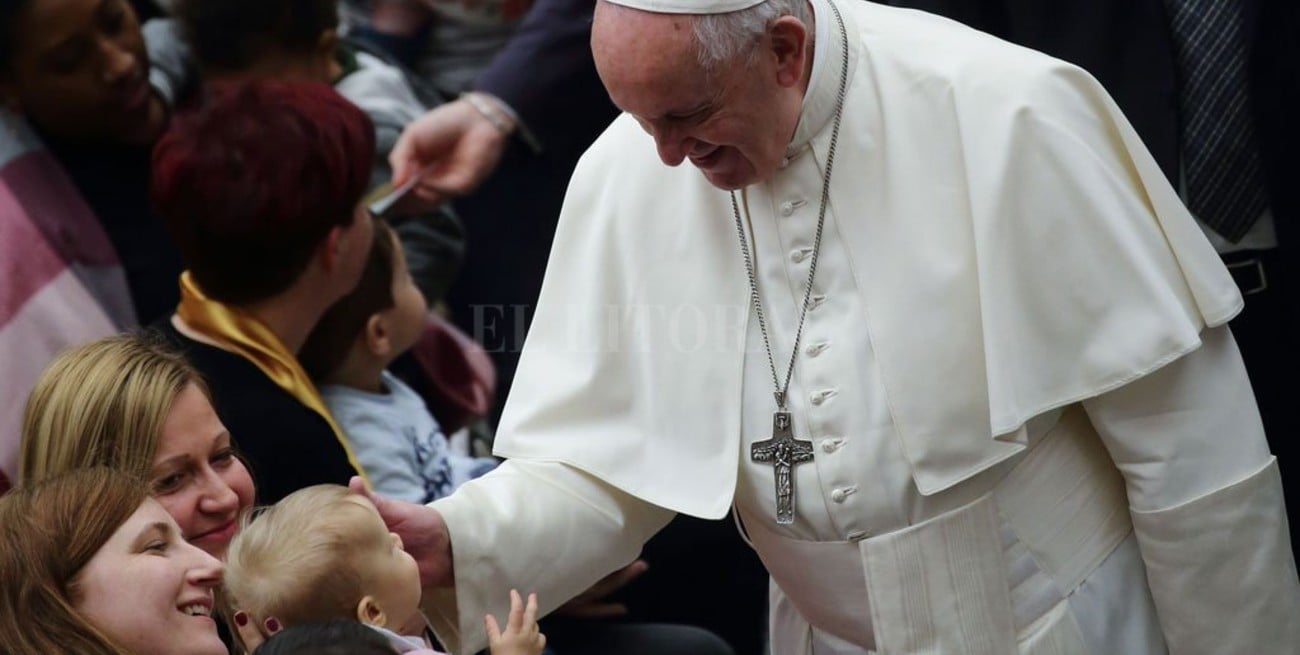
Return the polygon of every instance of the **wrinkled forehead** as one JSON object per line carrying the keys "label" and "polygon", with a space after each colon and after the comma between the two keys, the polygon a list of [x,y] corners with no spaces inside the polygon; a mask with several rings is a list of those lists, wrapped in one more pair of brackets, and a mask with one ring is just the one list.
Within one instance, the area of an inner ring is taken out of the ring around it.
{"label": "wrinkled forehead", "polygon": [[598,72],[612,99],[622,109],[638,115],[650,117],[674,104],[689,103],[690,96],[707,94],[707,74],[698,59],[698,51],[693,30],[693,17],[688,15],[651,13],[602,1],[598,3],[593,24],[592,48]]}
{"label": "wrinkled forehead", "polygon": [[686,15],[662,14],[629,8],[603,1],[597,4],[592,31],[592,49],[598,67],[605,71],[646,78],[662,72],[680,72],[684,65],[697,62],[697,50],[693,33],[693,17]]}

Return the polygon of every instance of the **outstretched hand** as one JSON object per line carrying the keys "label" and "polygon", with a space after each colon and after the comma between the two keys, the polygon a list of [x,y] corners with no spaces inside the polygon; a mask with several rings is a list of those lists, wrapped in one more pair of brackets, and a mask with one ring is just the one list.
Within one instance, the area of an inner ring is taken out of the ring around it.
{"label": "outstretched hand", "polygon": [[485,616],[485,627],[489,642],[489,649],[492,655],[540,655],[545,647],[546,641],[545,635],[541,633],[537,621],[537,594],[530,593],[525,607],[517,590],[511,590],[511,607],[505,631],[501,630],[497,620],[490,614]]}
{"label": "outstretched hand", "polygon": [[[490,121],[468,99],[462,98],[435,108],[407,126],[390,154],[389,160],[394,173],[393,184],[399,186],[415,175],[421,178],[414,192],[421,199],[435,206],[449,198],[471,192],[495,169],[507,144],[509,135]],[[497,102],[488,96],[480,95],[482,102]]]}
{"label": "outstretched hand", "polygon": [[360,477],[352,477],[349,484],[351,490],[367,497],[374,505],[390,530],[400,536],[405,549],[417,562],[423,588],[454,586],[453,560],[449,534],[442,516],[432,507],[382,497],[368,490]]}

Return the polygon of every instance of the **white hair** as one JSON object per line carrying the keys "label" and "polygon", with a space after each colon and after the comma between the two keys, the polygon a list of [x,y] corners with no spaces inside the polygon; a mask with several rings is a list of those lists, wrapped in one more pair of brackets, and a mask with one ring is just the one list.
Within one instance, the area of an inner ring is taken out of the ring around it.
{"label": "white hair", "polygon": [[755,52],[754,47],[773,21],[788,15],[798,19],[811,28],[812,16],[807,0],[764,0],[758,4],[742,10],[720,14],[694,15],[693,32],[697,47],[697,57],[700,64],[708,71],[713,72],[723,63],[733,61],[742,57],[751,58]]}

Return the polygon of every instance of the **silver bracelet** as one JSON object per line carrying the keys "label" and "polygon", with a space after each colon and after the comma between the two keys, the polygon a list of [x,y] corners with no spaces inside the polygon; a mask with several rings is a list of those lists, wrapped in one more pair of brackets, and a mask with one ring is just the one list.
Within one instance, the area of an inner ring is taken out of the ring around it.
{"label": "silver bracelet", "polygon": [[487,101],[485,97],[494,97],[480,92],[465,92],[459,96],[470,103],[473,108],[503,134],[509,135],[513,134],[519,138],[535,153],[541,153],[543,149],[541,143],[528,127],[509,105],[499,99],[494,103]]}
{"label": "silver bracelet", "polygon": [[508,120],[490,106],[488,102],[474,92],[466,92],[461,94],[460,98],[466,100],[476,111],[499,131],[504,134],[509,135],[513,132],[513,127]]}

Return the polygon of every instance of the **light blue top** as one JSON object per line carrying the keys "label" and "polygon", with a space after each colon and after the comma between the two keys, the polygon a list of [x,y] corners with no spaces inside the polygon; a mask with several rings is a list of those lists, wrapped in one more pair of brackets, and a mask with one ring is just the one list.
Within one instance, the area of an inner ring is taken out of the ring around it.
{"label": "light blue top", "polygon": [[381,380],[388,393],[373,393],[346,386],[330,385],[320,387],[321,397],[347,438],[355,456],[376,491],[382,495],[418,503],[427,503],[447,495],[465,482],[482,475],[496,466],[496,459],[471,457],[451,452],[446,437],[418,394],[386,370]]}

